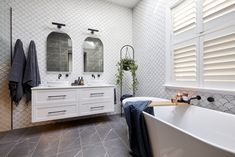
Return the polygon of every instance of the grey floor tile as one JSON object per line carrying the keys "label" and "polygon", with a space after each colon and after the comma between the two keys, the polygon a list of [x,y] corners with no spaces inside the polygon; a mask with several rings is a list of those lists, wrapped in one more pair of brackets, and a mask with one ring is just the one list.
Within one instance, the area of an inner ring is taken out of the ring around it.
{"label": "grey floor tile", "polygon": [[27,130],[28,129],[18,129],[16,130],[10,131],[6,133],[5,134],[0,140],[0,144],[6,143],[17,142],[22,139]]}
{"label": "grey floor tile", "polygon": [[3,133],[0,134],[0,157],[5,157],[6,155],[9,157],[130,157],[129,152],[127,136],[127,130],[125,119],[118,116],[104,116],[102,117],[85,119],[73,121],[58,123],[42,126],[34,127],[26,129],[21,129]]}
{"label": "grey floor tile", "polygon": [[97,131],[96,130],[94,126],[95,125],[90,125],[88,126],[87,126],[82,129],[81,129],[80,133],[81,141],[82,146],[94,144],[102,142],[101,141]]}
{"label": "grey floor tile", "polygon": [[105,157],[105,156],[107,153],[105,149],[102,144],[97,144],[99,145],[95,144],[97,145],[93,145],[85,146],[83,149],[83,157]]}
{"label": "grey floor tile", "polygon": [[6,143],[4,144],[0,144],[0,155],[1,157],[5,157],[11,150],[14,146],[16,144],[14,143]]}
{"label": "grey floor tile", "polygon": [[22,137],[18,142],[23,142],[28,139],[39,139],[41,136],[43,132],[43,130],[38,128],[39,127],[33,127],[31,128],[30,128],[26,131]]}
{"label": "grey floor tile", "polygon": [[131,157],[130,153],[129,155],[129,150],[125,145],[120,139],[115,139],[113,140],[105,141],[104,144],[104,146],[110,157]]}
{"label": "grey floor tile", "polygon": [[8,155],[8,157],[27,157],[31,156],[36,147],[37,144],[39,140],[39,137],[34,137],[30,138],[27,138],[20,142],[15,145],[13,149],[12,149]]}
{"label": "grey floor tile", "polygon": [[63,130],[62,126],[57,124],[53,124],[45,126],[41,129],[43,130],[42,135],[47,136],[52,136],[59,137],[61,134]]}
{"label": "grey floor tile", "polygon": [[63,137],[70,138],[78,137],[79,135],[79,129],[75,127],[64,127],[61,134],[62,134]]}
{"label": "grey floor tile", "polygon": [[112,129],[111,125],[107,122],[102,122],[104,123],[99,123],[95,125],[97,131],[102,142],[103,141],[113,139],[118,138],[118,136],[114,130]]}
{"label": "grey floor tile", "polygon": [[82,153],[81,149],[74,149],[69,151],[58,153],[57,157],[82,157]]}
{"label": "grey floor tile", "polygon": [[118,138],[119,138],[118,134],[113,130],[115,129],[111,129],[106,135],[104,139],[104,141],[111,140]]}
{"label": "grey floor tile", "polygon": [[0,132],[0,141],[1,139],[2,138],[5,136],[6,132]]}
{"label": "grey floor tile", "polygon": [[69,151],[74,149],[81,150],[81,146],[80,139],[79,135],[77,136],[73,136],[75,137],[69,136],[62,136],[60,139],[59,147],[58,152],[64,152]]}
{"label": "grey floor tile", "polygon": [[60,137],[58,136],[54,136],[42,135],[38,144],[33,154],[33,157],[47,157],[56,155],[57,153],[59,142]]}
{"label": "grey floor tile", "polygon": [[127,137],[128,137],[127,125],[123,122],[122,123],[119,119],[118,121],[111,121],[110,124],[111,125],[113,129],[118,135],[127,146],[129,145],[129,142]]}

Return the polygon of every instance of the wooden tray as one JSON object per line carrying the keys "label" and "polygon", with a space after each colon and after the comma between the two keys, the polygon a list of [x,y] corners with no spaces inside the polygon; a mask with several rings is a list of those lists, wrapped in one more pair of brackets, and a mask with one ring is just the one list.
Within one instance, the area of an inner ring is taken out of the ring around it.
{"label": "wooden tray", "polygon": [[176,103],[172,103],[171,101],[152,101],[149,105],[149,107],[162,106],[182,106],[191,105],[187,103],[178,102]]}

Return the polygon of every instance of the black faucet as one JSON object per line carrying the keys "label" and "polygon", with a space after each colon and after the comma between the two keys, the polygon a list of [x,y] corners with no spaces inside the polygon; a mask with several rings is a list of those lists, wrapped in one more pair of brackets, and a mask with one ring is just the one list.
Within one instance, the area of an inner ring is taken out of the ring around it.
{"label": "black faucet", "polygon": [[62,76],[62,74],[58,74],[58,78],[59,80]]}
{"label": "black faucet", "polygon": [[197,96],[189,98],[188,100],[184,100],[184,99],[179,100],[179,102],[182,102],[190,104],[191,102],[191,100],[198,99],[196,100],[201,100],[201,96],[197,95]]}

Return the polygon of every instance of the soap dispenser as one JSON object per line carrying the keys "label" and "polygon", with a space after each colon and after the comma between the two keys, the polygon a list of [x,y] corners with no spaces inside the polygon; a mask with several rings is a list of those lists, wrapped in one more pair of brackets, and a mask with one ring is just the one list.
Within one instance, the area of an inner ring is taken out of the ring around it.
{"label": "soap dispenser", "polygon": [[84,81],[83,77],[81,77],[80,84],[83,85],[84,85]]}
{"label": "soap dispenser", "polygon": [[78,85],[81,85],[81,78],[79,76],[77,81],[78,83]]}

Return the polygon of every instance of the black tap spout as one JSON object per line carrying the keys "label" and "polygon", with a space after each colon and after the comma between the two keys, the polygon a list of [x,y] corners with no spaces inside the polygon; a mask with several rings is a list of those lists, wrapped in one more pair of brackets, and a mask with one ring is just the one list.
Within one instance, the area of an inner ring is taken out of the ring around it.
{"label": "black tap spout", "polygon": [[201,100],[201,96],[197,95],[198,96],[192,97],[190,98],[187,103],[190,104],[191,102],[191,100],[198,99],[196,100]]}
{"label": "black tap spout", "polygon": [[62,74],[58,74],[58,78],[59,80],[62,76]]}

